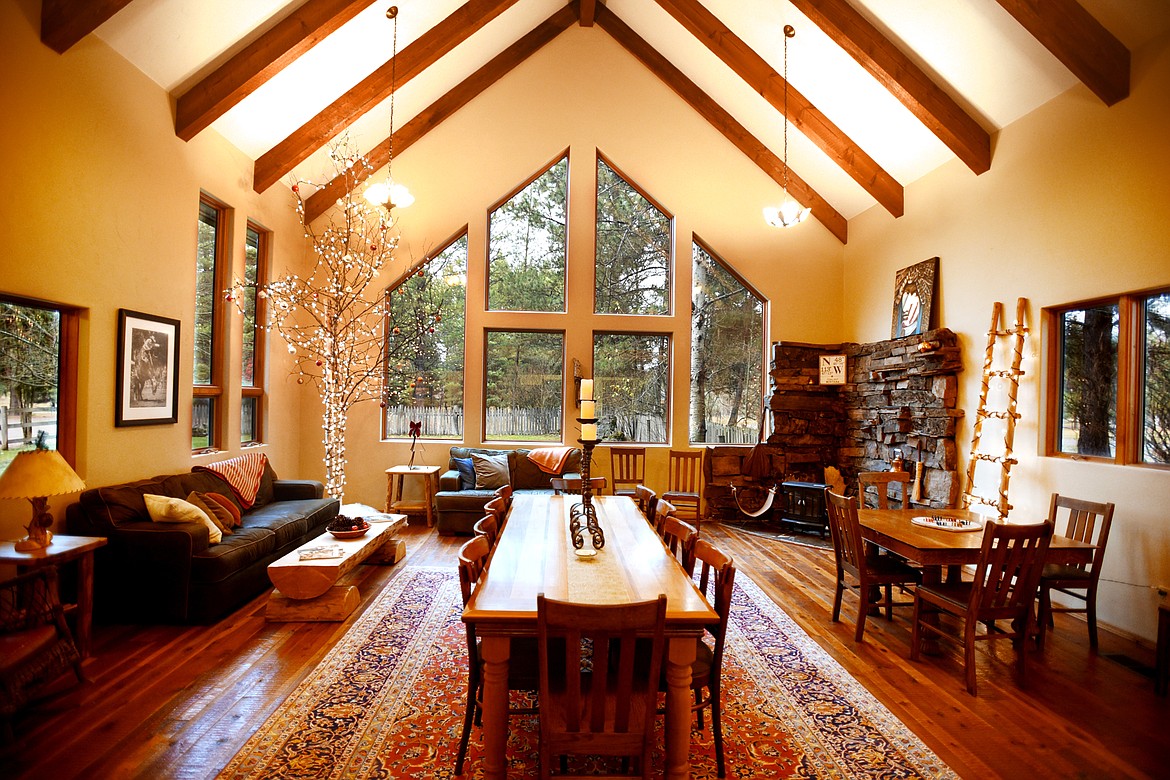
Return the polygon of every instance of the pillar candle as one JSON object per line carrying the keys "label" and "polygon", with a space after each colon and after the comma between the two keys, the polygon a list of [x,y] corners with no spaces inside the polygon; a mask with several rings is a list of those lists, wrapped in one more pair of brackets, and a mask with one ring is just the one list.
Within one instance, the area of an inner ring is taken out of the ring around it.
{"label": "pillar candle", "polygon": [[580,389],[580,400],[594,400],[593,379],[582,379]]}
{"label": "pillar candle", "polygon": [[583,423],[581,427],[581,438],[585,441],[597,440],[597,427],[596,423]]}
{"label": "pillar candle", "polygon": [[580,416],[585,419],[591,419],[596,418],[595,401],[591,400],[581,400]]}

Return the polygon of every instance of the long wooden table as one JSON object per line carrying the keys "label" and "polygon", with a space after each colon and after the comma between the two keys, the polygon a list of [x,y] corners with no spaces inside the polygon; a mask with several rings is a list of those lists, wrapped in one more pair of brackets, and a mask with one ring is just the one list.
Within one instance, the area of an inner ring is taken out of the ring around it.
{"label": "long wooden table", "polygon": [[624,603],[651,600],[664,593],[667,597],[666,630],[669,642],[666,670],[666,778],[690,778],[691,665],[695,658],[695,638],[701,636],[704,626],[719,619],[628,496],[605,496],[592,498],[606,540],[604,548],[593,558],[579,558],[573,552],[568,531],[570,506],[580,502],[580,496],[516,494],[512,508],[486,571],[463,613],[463,621],[473,625],[482,642],[481,655],[484,661],[483,724],[484,778],[506,778],[505,751],[507,732],[507,679],[511,637],[536,636],[536,596],[542,592],[549,598],[596,604]]}

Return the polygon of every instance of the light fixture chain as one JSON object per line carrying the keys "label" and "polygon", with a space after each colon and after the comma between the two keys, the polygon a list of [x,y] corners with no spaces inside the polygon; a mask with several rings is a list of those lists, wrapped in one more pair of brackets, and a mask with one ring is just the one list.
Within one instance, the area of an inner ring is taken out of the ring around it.
{"label": "light fixture chain", "polygon": [[392,20],[392,48],[391,71],[390,118],[390,135],[388,139],[388,151],[387,174],[388,184],[392,184],[393,180],[391,173],[391,168],[393,160],[394,126],[396,87],[397,46],[398,6],[391,6],[385,14]]}

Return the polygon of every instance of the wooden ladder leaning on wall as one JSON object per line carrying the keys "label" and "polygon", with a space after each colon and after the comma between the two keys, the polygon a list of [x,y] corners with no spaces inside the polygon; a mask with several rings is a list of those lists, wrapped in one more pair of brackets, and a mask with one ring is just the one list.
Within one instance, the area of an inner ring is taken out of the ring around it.
{"label": "wooden ladder leaning on wall", "polygon": [[[966,488],[962,495],[962,508],[967,509],[974,503],[995,507],[1000,520],[1005,519],[1012,506],[1008,501],[1008,489],[1011,467],[1018,462],[1013,456],[1015,426],[1020,417],[1017,408],[1017,398],[1023,353],[1024,340],[1028,330],[1024,323],[1027,298],[1017,298],[1015,324],[1009,328],[1004,320],[1004,308],[1001,302],[994,302],[983,368],[979,405],[974,425],[966,478]],[[975,484],[976,467],[979,462],[997,463],[1001,469],[998,496],[990,497],[977,494]],[[1004,429],[1003,452],[991,452],[983,443],[983,422],[988,419],[1002,420]],[[992,378],[1007,379],[1007,399],[1004,408],[989,408],[988,397]],[[1012,349],[1010,369],[994,369],[996,347],[1000,339],[1012,339]]]}

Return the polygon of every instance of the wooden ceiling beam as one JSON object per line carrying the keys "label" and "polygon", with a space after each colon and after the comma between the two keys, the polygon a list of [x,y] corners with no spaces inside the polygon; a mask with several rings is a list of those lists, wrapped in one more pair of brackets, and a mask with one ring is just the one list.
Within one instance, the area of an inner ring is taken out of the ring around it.
{"label": "wooden ceiling beam", "polygon": [[999,4],[1107,105],[1111,106],[1129,95],[1131,59],[1129,50],[1075,0],[997,0]]}
{"label": "wooden ceiling beam", "polygon": [[978,175],[989,170],[991,163],[991,148],[990,135],[916,64],[845,0],[791,0],[794,6],[818,26],[839,46],[852,56],[898,99],[969,167]]}
{"label": "wooden ceiling beam", "polygon": [[41,41],[55,51],[62,54],[131,2],[131,0],[41,0]]}
{"label": "wooden ceiling beam", "polygon": [[579,19],[581,27],[593,27],[596,16],[597,0],[580,0],[580,6]]}
{"label": "wooden ceiling beam", "polygon": [[[399,154],[502,78],[514,68],[579,20],[578,13],[572,3],[555,13],[413,118],[393,134],[393,138],[384,140],[366,155],[371,171],[377,171],[388,162],[392,142],[395,155]],[[305,220],[311,222],[324,213],[345,195],[347,186],[357,187],[369,176],[365,169],[361,173],[337,176],[305,200]]]}
{"label": "wooden ceiling beam", "polygon": [[[843,170],[896,218],[904,213],[904,196],[903,187],[795,88],[788,84],[789,121],[820,148]],[[696,0],[655,0],[658,4],[687,29],[776,109],[783,114],[785,80],[761,57]]]}
{"label": "wooden ceiling beam", "polygon": [[[468,38],[505,10],[515,4],[518,0],[470,0],[398,53],[396,66],[393,58],[381,66],[308,122],[258,158],[255,165],[253,189],[261,193],[357,119],[387,98],[396,87],[400,87]],[[396,67],[397,85],[391,85],[391,72]]]}
{"label": "wooden ceiling beam", "polygon": [[[755,137],[718,103],[629,27],[613,12],[603,6],[598,8],[597,24],[674,91],[738,149],[781,186],[785,183],[784,162]],[[787,186],[792,197],[805,206],[811,207],[813,216],[843,243],[847,243],[848,221],[789,167],[787,173]]]}
{"label": "wooden ceiling beam", "polygon": [[175,131],[178,137],[188,141],[314,46],[372,4],[376,0],[309,0],[179,97],[176,103]]}

